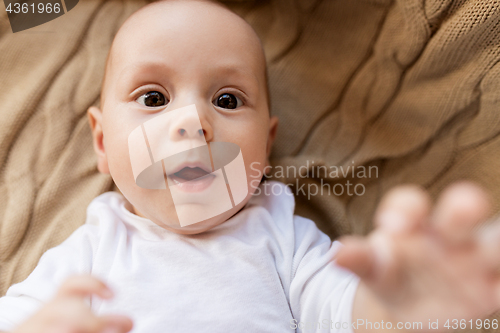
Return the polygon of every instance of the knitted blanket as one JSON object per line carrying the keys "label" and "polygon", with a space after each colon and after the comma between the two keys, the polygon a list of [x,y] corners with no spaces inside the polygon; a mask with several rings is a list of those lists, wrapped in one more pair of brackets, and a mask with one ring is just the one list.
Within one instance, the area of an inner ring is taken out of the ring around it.
{"label": "knitted blanket", "polygon": [[[313,219],[332,239],[347,233],[366,234],[372,229],[372,215],[379,199],[389,188],[402,183],[421,184],[435,197],[445,186],[458,179],[470,179],[482,184],[496,198],[500,198],[500,114],[497,109],[500,96],[500,6],[496,0],[235,0],[224,2],[253,26],[263,41],[268,62],[273,114],[279,116],[280,124],[268,177],[288,183],[296,195],[296,213]],[[34,28],[13,34],[2,1],[0,8],[0,294],[4,294],[9,286],[24,279],[32,271],[43,252],[60,243],[85,221],[86,206],[99,194],[114,188],[111,177],[98,174],[86,113],[88,107],[98,102],[105,59],[113,37],[123,21],[147,1],[81,0],[75,8],[59,18]]]}

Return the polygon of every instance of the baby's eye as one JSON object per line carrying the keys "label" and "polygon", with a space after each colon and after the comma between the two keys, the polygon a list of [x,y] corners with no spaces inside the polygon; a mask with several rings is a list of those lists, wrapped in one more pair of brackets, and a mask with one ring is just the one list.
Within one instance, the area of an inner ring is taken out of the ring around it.
{"label": "baby's eye", "polygon": [[241,106],[242,104],[241,100],[239,98],[232,94],[227,93],[223,93],[212,102],[217,106],[223,108],[230,109],[234,109]]}
{"label": "baby's eye", "polygon": [[148,107],[157,107],[162,106],[166,104],[166,99],[163,94],[157,91],[150,91],[140,96],[136,101],[139,103]]}

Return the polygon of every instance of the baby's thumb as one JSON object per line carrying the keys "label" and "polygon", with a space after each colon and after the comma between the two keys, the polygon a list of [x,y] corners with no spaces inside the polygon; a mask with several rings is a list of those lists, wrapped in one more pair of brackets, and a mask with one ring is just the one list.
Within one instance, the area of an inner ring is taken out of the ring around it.
{"label": "baby's thumb", "polygon": [[374,268],[375,262],[372,249],[368,241],[362,237],[352,236],[347,236],[340,239],[342,246],[336,256],[336,264],[351,271],[363,279],[369,279],[371,276]]}
{"label": "baby's thumb", "polygon": [[106,299],[113,297],[113,293],[106,284],[97,278],[93,276],[89,275],[76,275],[68,278],[61,286],[56,295],[57,298],[72,297],[78,297],[83,298],[91,296],[94,294]]}
{"label": "baby's thumb", "polygon": [[128,332],[132,329],[133,325],[132,321],[129,317],[121,315],[106,315],[101,317],[104,323],[104,328],[102,333],[124,333]]}

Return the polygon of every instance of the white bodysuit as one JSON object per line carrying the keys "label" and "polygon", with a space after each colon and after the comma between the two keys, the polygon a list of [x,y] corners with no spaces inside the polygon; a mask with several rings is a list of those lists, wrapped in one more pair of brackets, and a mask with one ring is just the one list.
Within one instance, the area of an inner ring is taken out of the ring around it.
{"label": "white bodysuit", "polygon": [[352,305],[359,277],[332,262],[341,244],[337,241],[333,242],[310,220],[294,215],[294,198],[287,187],[278,182],[267,182],[277,195],[263,192],[253,196],[244,209],[219,226],[197,235],[180,235],[166,230],[149,220],[133,214],[126,208],[128,203],[119,192],[107,192],[94,199],[87,209],[87,221],[61,244],[44,253],[37,266],[27,279],[10,287],[4,297],[0,298],[0,331],[11,331],[53,297],[63,281],[73,274],[92,274],[107,283],[116,295],[112,300],[103,300],[95,296],[88,300],[95,314],[126,314],[134,321],[133,333],[208,332],[226,333],[233,332],[269,333],[290,332],[341,332],[352,333],[351,320]]}

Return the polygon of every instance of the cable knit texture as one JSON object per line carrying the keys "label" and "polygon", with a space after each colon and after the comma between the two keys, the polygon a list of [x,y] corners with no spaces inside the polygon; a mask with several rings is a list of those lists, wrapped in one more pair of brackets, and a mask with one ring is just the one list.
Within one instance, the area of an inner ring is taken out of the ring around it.
{"label": "cable knit texture", "polygon": [[[364,195],[320,195],[309,197],[298,190],[296,213],[314,220],[322,230],[334,238],[348,233],[367,234],[373,227],[371,217],[379,199],[389,188],[402,183],[418,183],[436,196],[445,186],[458,179],[471,179],[485,186],[495,198],[500,198],[500,113],[496,110],[500,97],[500,4],[493,0],[229,0],[223,2],[253,25],[263,42],[268,63],[273,113],[280,118],[280,127],[271,163],[283,166],[323,165],[327,167],[373,166],[378,168],[378,177],[355,179],[325,175],[293,178],[293,174],[279,179],[293,185],[292,190],[303,184],[362,182],[366,189]],[[0,1],[0,218],[0,294],[4,294],[10,284],[23,280],[32,271],[43,252],[63,241],[85,221],[85,211],[92,198],[114,187],[110,177],[98,174],[86,114],[87,107],[98,103],[105,59],[114,35],[124,20],[148,1],[81,0],[76,8],[56,20],[16,34],[11,32],[4,6]]]}

